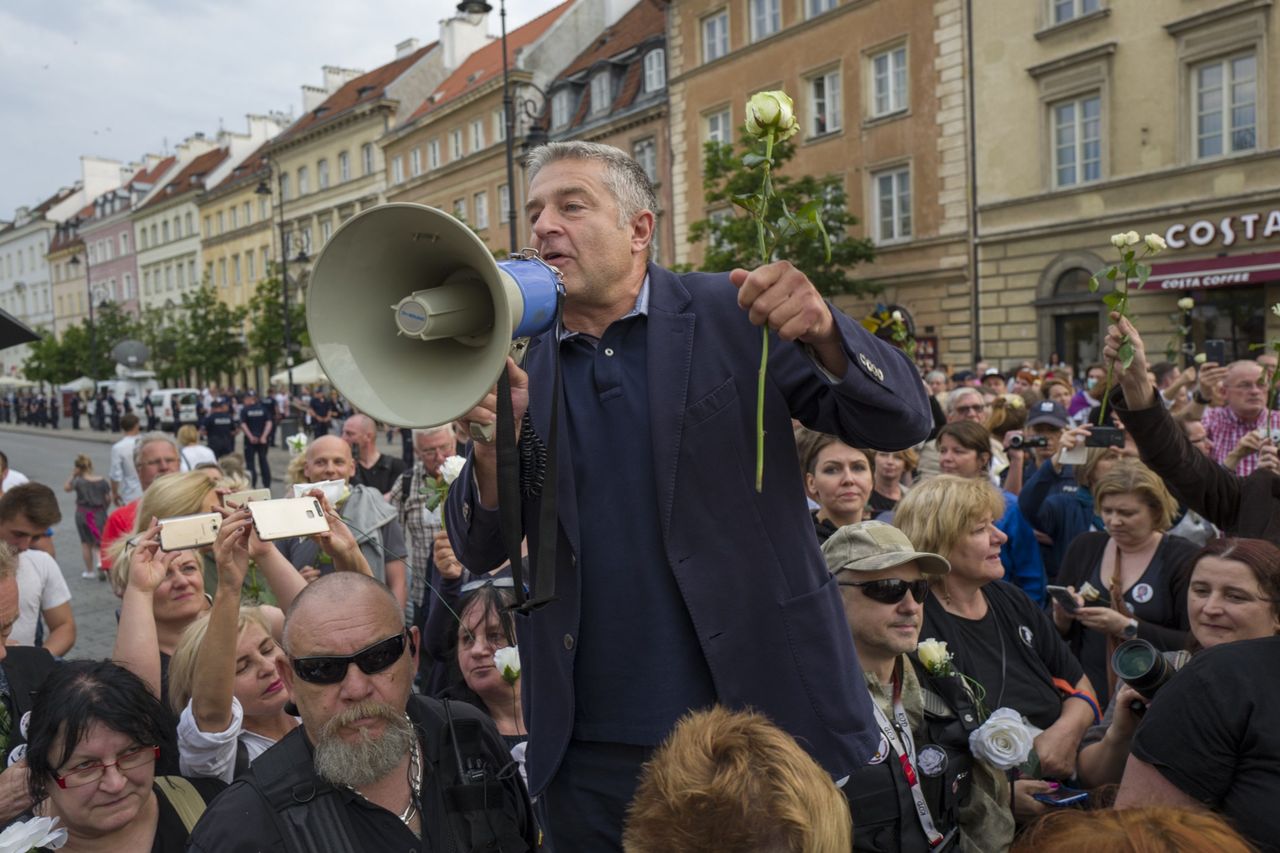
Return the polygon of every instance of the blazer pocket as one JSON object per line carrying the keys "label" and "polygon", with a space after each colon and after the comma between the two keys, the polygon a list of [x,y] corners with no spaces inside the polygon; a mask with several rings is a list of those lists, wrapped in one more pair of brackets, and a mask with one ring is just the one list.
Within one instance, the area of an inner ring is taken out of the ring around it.
{"label": "blazer pocket", "polygon": [[856,732],[867,724],[858,711],[867,708],[865,688],[860,679],[855,684],[854,677],[861,672],[849,634],[836,579],[832,575],[819,588],[782,603],[782,614],[795,668],[816,716],[831,731],[841,733]]}
{"label": "blazer pocket", "polygon": [[685,429],[694,426],[710,418],[726,407],[736,402],[738,398],[735,379],[731,376],[710,392],[686,408]]}

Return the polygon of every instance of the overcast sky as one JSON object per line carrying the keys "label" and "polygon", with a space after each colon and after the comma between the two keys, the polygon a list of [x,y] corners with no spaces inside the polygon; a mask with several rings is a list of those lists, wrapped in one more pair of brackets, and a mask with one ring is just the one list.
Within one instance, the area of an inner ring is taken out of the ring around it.
{"label": "overcast sky", "polygon": [[[95,155],[129,162],[148,152],[163,153],[194,132],[246,131],[245,114],[278,110],[300,115],[302,84],[321,85],[323,64],[369,70],[393,60],[395,43],[414,36],[424,45],[437,37],[439,20],[453,14],[456,0],[4,0],[0,5],[0,156],[0,220],[9,220],[18,206],[36,204],[80,176],[79,156]],[[506,0],[509,30],[555,6],[558,0]],[[497,0],[491,0],[490,32],[498,35]]]}

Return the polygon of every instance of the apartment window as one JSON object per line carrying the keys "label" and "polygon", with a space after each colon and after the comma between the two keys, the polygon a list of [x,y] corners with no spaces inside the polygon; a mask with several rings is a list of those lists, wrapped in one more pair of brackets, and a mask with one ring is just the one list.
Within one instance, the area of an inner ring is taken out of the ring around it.
{"label": "apartment window", "polygon": [[809,79],[810,110],[811,120],[810,135],[815,137],[842,130],[842,102],[840,70],[837,68]]}
{"label": "apartment window", "polygon": [[438,139],[431,139],[427,145],[427,155],[428,169],[434,170],[440,167],[440,148]]}
{"label": "apartment window", "polygon": [[185,288],[185,280],[184,267],[180,262],[176,268],[177,285],[179,289]]}
{"label": "apartment window", "polygon": [[129,234],[126,232],[122,232],[119,236],[119,253],[121,257],[128,255],[130,250],[129,245]]}
{"label": "apartment window", "polygon": [[907,109],[907,53],[905,45],[874,55],[871,60],[873,83],[873,116],[882,116]]}
{"label": "apartment window", "polygon": [[308,194],[310,192],[309,183],[309,171],[307,166],[300,166],[297,171],[298,191],[298,195],[301,196]]}
{"label": "apartment window", "polygon": [[245,257],[247,280],[251,282],[256,282],[257,278],[256,273],[256,261],[254,253],[251,249],[250,251],[246,252]]}
{"label": "apartment window", "polygon": [[732,144],[731,112],[726,108],[720,111],[706,115],[704,119],[705,123],[705,140],[725,144]]}
{"label": "apartment window", "polygon": [[317,163],[317,182],[319,190],[325,190],[330,186],[329,165],[327,159],[320,159]]}
{"label": "apartment window", "polygon": [[161,224],[162,241],[167,242],[170,240],[169,220],[164,220]]}
{"label": "apartment window", "polygon": [[1060,24],[1099,10],[1099,0],[1051,0],[1052,6],[1053,24]]}
{"label": "apartment window", "polygon": [[591,114],[597,114],[607,112],[612,102],[611,73],[607,70],[596,74],[591,80],[590,86],[591,108]]}
{"label": "apartment window", "polygon": [[414,147],[410,152],[410,176],[415,177],[421,175],[422,171],[421,147]]}
{"label": "apartment window", "polygon": [[653,92],[661,90],[665,85],[666,80],[665,73],[665,49],[655,49],[646,54],[644,58],[644,92]]}
{"label": "apartment window", "polygon": [[482,191],[474,194],[473,199],[474,223],[476,228],[487,228],[489,225],[489,221],[487,205],[487,193]]}
{"label": "apartment window", "polygon": [[312,232],[310,226],[307,226],[302,228],[300,232],[302,241],[302,251],[309,254],[312,252]]}
{"label": "apartment window", "polygon": [[194,259],[189,259],[187,263],[187,269],[188,279],[192,285],[198,285],[199,283],[196,276],[195,261]]}
{"label": "apartment window", "polygon": [[224,211],[218,211],[216,216],[217,220],[217,234],[220,235],[225,232],[225,215]]}
{"label": "apartment window", "polygon": [[806,0],[805,6],[807,17],[812,18],[826,13],[835,9],[837,4],[837,0]]}
{"label": "apartment window", "polygon": [[464,198],[454,199],[453,206],[453,215],[459,220],[465,222],[467,217],[466,210],[466,199]]}
{"label": "apartment window", "polygon": [[184,225],[185,223],[184,233],[188,236],[194,236],[195,233],[194,228],[193,215],[189,212],[187,212],[184,217]]}
{"label": "apartment window", "polygon": [[264,276],[268,274],[269,270],[268,247],[262,246],[259,251],[260,261]]}
{"label": "apartment window", "polygon": [[911,213],[910,170],[906,167],[874,174],[876,229],[876,242],[881,243],[904,240],[911,236]]}
{"label": "apartment window", "polygon": [[133,281],[130,273],[125,273],[123,277],[123,290],[122,297],[125,301],[133,298]]}
{"label": "apartment window", "polygon": [[268,196],[264,196],[259,199],[259,218],[264,221],[268,219],[270,214],[270,200]]}
{"label": "apartment window", "polygon": [[451,160],[458,160],[463,157],[464,147],[463,131],[460,129],[454,129],[450,135],[450,142]]}
{"label": "apartment window", "polygon": [[657,183],[656,142],[654,138],[650,137],[634,143],[632,152],[633,158],[642,168],[648,177],[651,183]]}
{"label": "apartment window", "polygon": [[290,199],[290,175],[286,173],[280,174],[280,193],[282,202]]}
{"label": "apartment window", "polygon": [[204,282],[212,285],[215,283],[214,278],[214,265],[212,261],[206,263],[204,278]]}
{"label": "apartment window", "polygon": [[470,125],[471,133],[471,148],[472,152],[481,150],[485,147],[484,132],[484,124],[482,120],[473,120]]}
{"label": "apartment window", "polygon": [[339,182],[347,182],[350,178],[349,154],[345,150],[339,153],[337,160],[338,164],[338,178]]}
{"label": "apartment window", "polygon": [[252,221],[251,214],[252,207],[250,202],[246,201],[242,205],[244,223],[246,226],[251,224]]}
{"label": "apartment window", "polygon": [[498,189],[499,221],[504,224],[508,222],[511,210],[509,186],[506,184],[501,184]]}
{"label": "apartment window", "polygon": [[242,285],[241,264],[241,258],[238,254],[232,256],[233,277],[234,283],[238,286]]}
{"label": "apartment window", "polygon": [[703,19],[701,29],[703,62],[710,62],[727,54],[729,50],[728,25],[728,10],[721,10]]}
{"label": "apartment window", "polygon": [[[88,255],[90,264],[96,263],[98,259],[97,258],[96,244],[90,244],[88,248]],[[60,265],[54,265],[55,272],[60,269]]]}
{"label": "apartment window", "polygon": [[392,179],[393,183],[400,183],[404,181],[404,165],[402,156],[397,156],[391,160],[392,170]]}
{"label": "apartment window", "polygon": [[[140,249],[146,249],[149,247],[147,229],[144,227],[139,229],[139,245]],[[19,273],[22,273],[22,256],[19,252]],[[206,224],[206,231],[207,229],[207,222]]]}
{"label": "apartment window", "polygon": [[503,110],[498,110],[493,113],[492,121],[493,127],[493,135],[496,142],[501,143],[506,141],[506,122]]}
{"label": "apartment window", "polygon": [[1251,52],[1199,65],[1192,69],[1196,150],[1198,159],[1253,150],[1257,144],[1257,70],[1256,53]]}
{"label": "apartment window", "polygon": [[228,284],[227,273],[227,265],[225,257],[218,259],[218,283],[222,288],[226,288]]}
{"label": "apartment window", "polygon": [[779,31],[781,22],[780,17],[780,0],[749,0],[751,32],[751,40],[755,42],[770,36]]}
{"label": "apartment window", "polygon": [[565,86],[555,91],[552,97],[552,127],[565,127],[571,120],[573,107],[576,106],[576,100],[572,86]]}
{"label": "apartment window", "polygon": [[372,143],[366,143],[362,145],[361,151],[363,168],[363,174],[367,176],[374,173],[374,152]]}
{"label": "apartment window", "polygon": [[145,269],[144,274],[144,292],[148,294],[152,294],[153,290],[151,271]]}
{"label": "apartment window", "polygon": [[325,245],[331,236],[332,232],[332,225],[331,221],[326,219],[320,223],[321,248]]}
{"label": "apartment window", "polygon": [[175,240],[181,238],[183,233],[180,219],[175,215],[173,222],[173,237]]}
{"label": "apartment window", "polygon": [[1051,107],[1053,118],[1054,162],[1055,186],[1068,187],[1101,179],[1101,97],[1096,93],[1074,100],[1055,104]]}
{"label": "apartment window", "polygon": [[234,206],[229,209],[229,217],[231,230],[238,228],[238,210]]}

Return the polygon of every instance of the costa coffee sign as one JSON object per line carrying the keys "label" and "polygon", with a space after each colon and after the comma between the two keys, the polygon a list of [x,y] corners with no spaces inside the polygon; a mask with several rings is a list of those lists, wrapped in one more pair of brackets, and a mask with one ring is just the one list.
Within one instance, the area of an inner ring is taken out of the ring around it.
{"label": "costa coffee sign", "polygon": [[1209,258],[1152,264],[1151,274],[1142,289],[1146,291],[1177,291],[1238,286],[1280,280],[1280,251],[1242,255],[1233,257]]}
{"label": "costa coffee sign", "polygon": [[1165,233],[1165,241],[1170,249],[1180,249],[1189,246],[1204,247],[1219,241],[1222,246],[1231,246],[1240,241],[1252,241],[1280,236],[1280,208],[1266,213],[1253,213],[1224,217],[1217,221],[1203,219],[1188,223],[1180,223],[1170,226]]}

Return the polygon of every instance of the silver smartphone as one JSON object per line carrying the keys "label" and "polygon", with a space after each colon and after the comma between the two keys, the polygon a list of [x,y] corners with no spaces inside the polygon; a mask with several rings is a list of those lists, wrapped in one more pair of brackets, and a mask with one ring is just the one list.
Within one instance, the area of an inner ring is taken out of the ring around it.
{"label": "silver smartphone", "polygon": [[206,513],[162,519],[159,522],[159,542],[161,550],[168,552],[192,549],[212,545],[216,539],[221,522],[221,516],[216,513]]}
{"label": "silver smartphone", "polygon": [[229,508],[238,509],[253,501],[271,500],[272,496],[270,489],[266,488],[242,490],[228,494],[222,498],[222,505]]}
{"label": "silver smartphone", "polygon": [[266,541],[317,534],[329,531],[328,522],[318,500],[311,497],[301,498],[286,498],[251,502],[247,504],[259,539]]}

